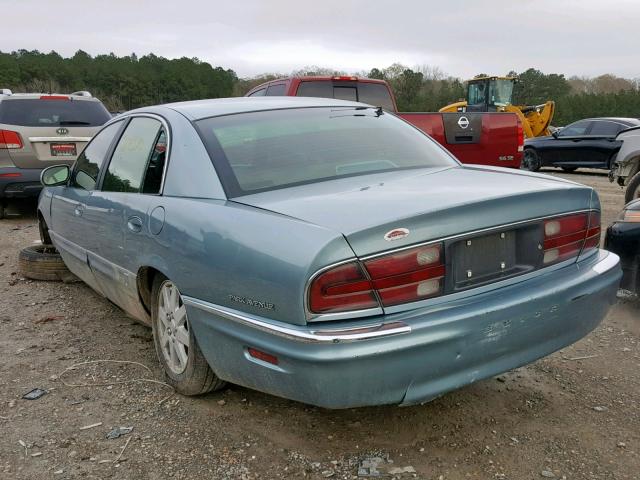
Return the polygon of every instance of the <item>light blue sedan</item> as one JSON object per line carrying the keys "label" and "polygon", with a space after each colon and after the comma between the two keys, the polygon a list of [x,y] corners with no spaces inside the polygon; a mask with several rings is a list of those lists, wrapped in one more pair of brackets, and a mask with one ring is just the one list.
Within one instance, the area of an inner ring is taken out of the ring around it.
{"label": "light blue sedan", "polygon": [[183,395],[203,394],[231,382],[276,395],[329,408],[422,403],[462,386],[526,364],[579,340],[599,324],[613,302],[621,275],[618,256],[600,249],[600,203],[593,189],[561,179],[497,168],[463,166],[421,131],[377,107],[331,99],[273,97],[208,100],[142,108],[114,118],[91,141],[72,168],[54,165],[43,172],[44,189],[38,207],[43,241],[54,243],[71,272],[137,319],[151,325],[158,357],[168,380]]}

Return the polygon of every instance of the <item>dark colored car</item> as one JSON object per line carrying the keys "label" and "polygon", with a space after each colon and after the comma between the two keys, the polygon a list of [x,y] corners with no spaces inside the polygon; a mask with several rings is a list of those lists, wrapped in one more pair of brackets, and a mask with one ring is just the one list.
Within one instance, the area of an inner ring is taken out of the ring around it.
{"label": "dark colored car", "polygon": [[605,248],[610,251],[615,253],[620,257],[623,270],[623,277],[621,283],[621,288],[632,292],[639,293],[640,289],[639,267],[640,263],[640,199],[636,199],[627,204],[618,218],[613,224],[608,227],[605,240]]}
{"label": "dark colored car", "polygon": [[592,168],[610,169],[623,142],[616,139],[617,134],[626,129],[640,125],[640,120],[635,118],[593,118],[577,121],[556,132],[551,136],[532,138],[525,141],[523,163],[523,167],[531,171],[536,171],[545,166],[561,167],[565,171],[571,172],[581,167]]}

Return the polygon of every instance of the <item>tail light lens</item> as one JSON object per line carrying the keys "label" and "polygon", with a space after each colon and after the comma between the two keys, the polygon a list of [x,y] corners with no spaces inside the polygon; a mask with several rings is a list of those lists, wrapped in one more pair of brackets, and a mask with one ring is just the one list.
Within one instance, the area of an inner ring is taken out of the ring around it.
{"label": "tail light lens", "polygon": [[373,286],[377,292],[383,305],[388,306],[420,300],[436,296],[442,294],[445,271],[442,244],[433,244],[410,249],[372,259],[365,262],[365,269],[369,272]]}
{"label": "tail light lens", "polygon": [[365,275],[358,262],[351,262],[328,270],[320,274],[312,281],[309,291],[309,309],[315,313],[329,313],[370,308],[379,306],[370,281]]}
{"label": "tail light lens", "polygon": [[0,130],[0,149],[19,149],[23,148],[23,145],[21,137],[19,133],[14,131],[6,130]]}
{"label": "tail light lens", "polygon": [[524,130],[523,125],[520,119],[518,117],[517,122],[517,126],[518,146],[517,151],[519,152],[523,152],[524,150]]}
{"label": "tail light lens", "polygon": [[549,219],[544,221],[544,254],[543,261],[544,265],[549,265],[576,257],[582,252],[598,247],[600,239],[600,212],[590,212]]}
{"label": "tail light lens", "polygon": [[59,100],[66,101],[70,100],[70,97],[65,95],[41,95],[39,98],[42,100]]}
{"label": "tail light lens", "polygon": [[601,228],[601,219],[600,212],[594,211],[589,213],[589,228],[586,237],[584,246],[581,255],[583,255],[598,248],[600,244]]}

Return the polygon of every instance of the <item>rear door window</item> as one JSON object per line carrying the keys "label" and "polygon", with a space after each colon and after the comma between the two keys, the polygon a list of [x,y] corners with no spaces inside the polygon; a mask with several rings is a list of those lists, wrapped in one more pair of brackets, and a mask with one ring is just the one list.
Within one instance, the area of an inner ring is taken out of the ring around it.
{"label": "rear door window", "polygon": [[0,123],[21,126],[40,127],[63,126],[100,126],[113,118],[100,101],[77,100],[71,99],[67,100],[63,98],[54,100],[33,98],[21,99],[6,99],[0,103]]}
{"label": "rear door window", "polygon": [[256,91],[248,95],[249,97],[258,96],[264,96],[266,92],[266,89],[264,88],[261,89]]}
{"label": "rear door window", "polygon": [[599,136],[614,136],[618,134],[621,130],[628,128],[628,126],[617,122],[611,121],[594,121],[593,126],[590,132],[590,135]]}
{"label": "rear door window", "polygon": [[119,131],[123,123],[121,120],[110,125],[97,134],[87,146],[78,158],[74,166],[71,177],[70,186],[87,190],[91,190],[95,189],[98,176],[102,165],[116,135]]}
{"label": "rear door window", "polygon": [[[155,148],[158,142],[162,125],[160,121],[147,117],[135,117],[131,121],[122,135],[115,149],[105,175],[102,187],[103,191],[135,193],[141,193],[146,170],[153,156],[158,154]],[[155,180],[154,185],[158,185]]]}
{"label": "rear door window", "polygon": [[285,96],[285,89],[286,86],[283,82],[282,84],[278,84],[269,86],[266,93],[267,96]]}

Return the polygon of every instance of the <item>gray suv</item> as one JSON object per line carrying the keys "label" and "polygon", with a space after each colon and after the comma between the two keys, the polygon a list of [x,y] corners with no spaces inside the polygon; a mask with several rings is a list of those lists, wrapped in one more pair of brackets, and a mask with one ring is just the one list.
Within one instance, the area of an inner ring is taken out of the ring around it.
{"label": "gray suv", "polygon": [[0,88],[0,219],[4,216],[6,198],[21,198],[38,195],[41,189],[40,172],[48,166],[55,164],[72,164],[90,139],[111,116],[102,103],[86,91],[76,92],[68,95],[54,94],[14,94],[9,90]]}

